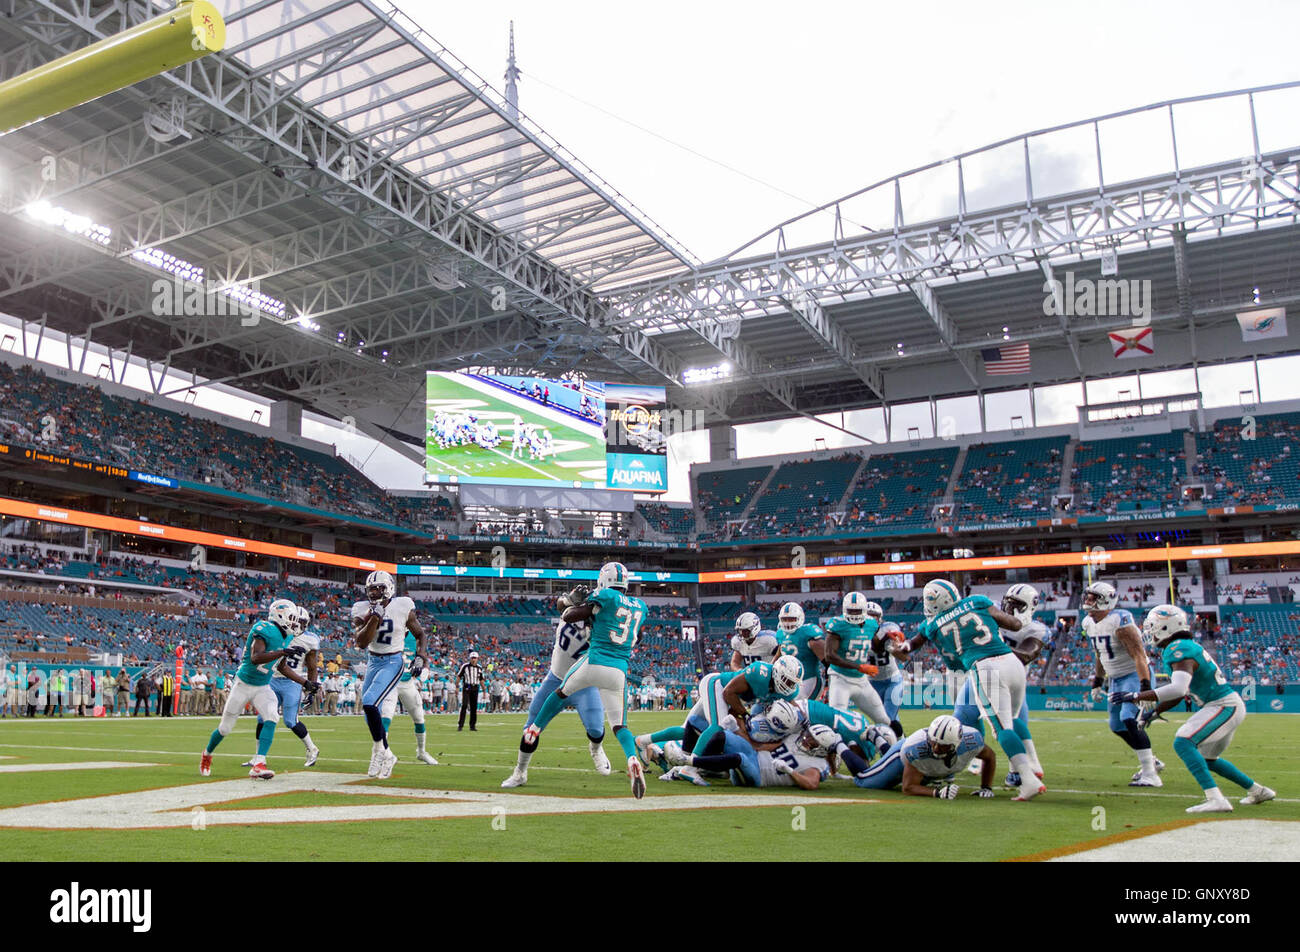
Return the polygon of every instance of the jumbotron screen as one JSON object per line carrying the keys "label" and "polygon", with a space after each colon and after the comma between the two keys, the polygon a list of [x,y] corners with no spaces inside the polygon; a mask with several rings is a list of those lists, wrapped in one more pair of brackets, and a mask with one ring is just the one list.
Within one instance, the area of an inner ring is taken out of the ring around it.
{"label": "jumbotron screen", "polygon": [[663,387],[469,373],[428,372],[426,384],[426,482],[545,486],[658,493],[667,491],[666,440],[662,429],[666,395]]}

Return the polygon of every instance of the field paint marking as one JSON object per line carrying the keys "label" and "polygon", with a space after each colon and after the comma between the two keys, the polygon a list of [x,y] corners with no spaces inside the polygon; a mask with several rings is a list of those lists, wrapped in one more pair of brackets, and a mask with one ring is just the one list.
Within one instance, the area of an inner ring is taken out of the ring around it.
{"label": "field paint marking", "polygon": [[1170,829],[1160,830],[1089,848],[1085,844],[1065,855],[1050,857],[1050,862],[1137,862],[1168,861],[1179,862],[1300,861],[1300,822],[1268,820],[1223,820],[1211,821],[1207,819]]}
{"label": "field paint marking", "polygon": [[52,829],[118,829],[191,827],[193,809],[210,804],[274,793],[311,792],[348,792],[407,797],[420,802],[408,804],[377,804],[208,811],[202,815],[206,826],[493,817],[503,809],[507,815],[638,812],[765,807],[880,803],[876,800],[857,798],[815,798],[788,795],[724,794],[650,797],[646,799],[562,797],[358,785],[356,775],[293,772],[270,782],[245,779],[200,783],[177,787],[0,809],[0,827]]}
{"label": "field paint marking", "polygon": [[[1127,791],[1121,790],[1106,791],[1053,788],[1049,786],[1047,794],[1054,792],[1098,796],[1134,796],[1144,798],[1164,798],[1200,801],[1204,797],[1199,795],[1155,792],[1152,788],[1133,788]],[[1300,803],[1300,798],[1291,798],[1277,797],[1271,802],[1286,803]],[[1241,796],[1246,795],[1243,790]]]}
{"label": "field paint marking", "polygon": [[124,768],[131,767],[156,767],[165,765],[153,763],[100,761],[100,762],[37,763],[4,765],[0,765],[0,773],[16,773]]}

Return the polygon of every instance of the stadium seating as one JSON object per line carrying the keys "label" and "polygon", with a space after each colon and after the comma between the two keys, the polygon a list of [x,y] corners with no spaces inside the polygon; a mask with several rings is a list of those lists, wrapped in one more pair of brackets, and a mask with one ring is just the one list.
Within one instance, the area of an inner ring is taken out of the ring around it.
{"label": "stadium seating", "polygon": [[955,516],[958,522],[993,522],[1014,518],[1046,518],[1051,516],[1051,497],[1059,488],[1062,457],[1068,438],[1060,437],[971,445],[955,488],[954,500],[959,506]]}
{"label": "stadium seating", "polygon": [[1076,511],[1112,514],[1125,511],[1175,507],[1180,505],[1181,486],[1185,477],[1184,432],[1180,430],[1169,433],[1082,442],[1076,447],[1072,477]]}
{"label": "stadium seating", "polygon": [[747,507],[755,492],[771,471],[772,466],[758,466],[698,473],[696,484],[696,498],[709,526],[708,538],[726,537],[727,520],[739,518]]}
{"label": "stadium seating", "polygon": [[786,462],[779,467],[765,490],[760,494],[746,523],[735,537],[754,538],[784,537],[835,531],[837,527],[829,519],[829,514],[836,509],[861,461],[858,455],[846,454],[832,459]]}
{"label": "stadium seating", "polygon": [[1300,501],[1300,485],[1297,481],[1297,469],[1300,464],[1300,417],[1294,413],[1256,417],[1254,424],[1253,440],[1247,440],[1240,419],[1221,420],[1208,432],[1197,435],[1198,462],[1195,472],[1206,481],[1207,496],[1220,505],[1263,504]]}
{"label": "stadium seating", "polygon": [[674,538],[684,540],[695,531],[695,515],[693,509],[656,503],[639,503],[635,510],[641,515],[652,530]]}
{"label": "stadium seating", "polygon": [[959,450],[954,446],[923,451],[875,456],[869,458],[846,505],[844,528],[866,529],[887,526],[893,530],[933,528],[932,506],[941,501]]}

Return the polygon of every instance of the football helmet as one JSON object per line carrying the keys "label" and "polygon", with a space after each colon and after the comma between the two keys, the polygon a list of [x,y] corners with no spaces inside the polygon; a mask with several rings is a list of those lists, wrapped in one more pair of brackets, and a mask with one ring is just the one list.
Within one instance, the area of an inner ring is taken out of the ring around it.
{"label": "football helmet", "polygon": [[597,582],[597,588],[613,588],[626,592],[628,585],[628,571],[622,563],[616,562],[610,562],[603,565],[599,571]]}
{"label": "football helmet", "polygon": [[867,617],[867,610],[868,602],[864,594],[858,591],[853,591],[846,594],[842,601],[842,616],[851,624],[862,625]]}
{"label": "football helmet", "polygon": [[870,617],[874,618],[879,621],[883,618],[883,608],[879,603],[869,600],[866,604],[866,614]]}
{"label": "football helmet", "polygon": [[787,633],[792,633],[805,623],[805,614],[800,604],[796,602],[787,602],[780,607],[778,618],[778,626],[781,631]]}
{"label": "football helmet", "polygon": [[768,722],[774,732],[786,737],[800,725],[800,710],[793,704],[784,700],[777,700],[770,705],[766,713]]}
{"label": "football helmet", "polygon": [[308,631],[312,617],[310,612],[306,608],[299,606],[297,610],[296,625],[296,633],[301,634]]}
{"label": "football helmet", "polygon": [[955,716],[945,714],[936,717],[926,729],[927,738],[932,748],[938,747],[955,748],[960,743],[962,735],[962,724]]}
{"label": "football helmet", "polygon": [[825,756],[842,742],[843,737],[828,726],[818,724],[810,727],[801,734],[797,745],[806,752],[815,756]]}
{"label": "football helmet", "polygon": [[745,612],[738,617],[735,623],[735,631],[745,642],[752,642],[758,635],[761,630],[761,622],[758,616],[752,612]]}
{"label": "football helmet", "polygon": [[803,667],[798,658],[792,655],[783,655],[772,664],[771,682],[773,690],[778,694],[785,695],[793,693],[799,688],[804,676]]}
{"label": "football helmet", "polygon": [[1097,581],[1089,585],[1085,590],[1082,600],[1082,608],[1086,611],[1108,611],[1116,607],[1118,600],[1117,592],[1113,585],[1105,582]]}
{"label": "football helmet", "polygon": [[281,598],[273,601],[269,607],[268,619],[286,632],[294,632],[297,619],[297,606],[290,600]]}
{"label": "football helmet", "polygon": [[395,582],[392,575],[385,571],[379,570],[370,573],[366,579],[364,588],[368,599],[373,602],[394,597],[396,590]]}
{"label": "football helmet", "polygon": [[1190,627],[1186,613],[1178,607],[1166,604],[1157,606],[1150,610],[1143,623],[1142,629],[1143,639],[1159,648],[1181,634],[1190,633]]}
{"label": "football helmet", "polygon": [[945,579],[937,579],[927,582],[923,589],[923,611],[926,618],[932,618],[955,605],[961,598],[959,591],[953,583]]}
{"label": "football helmet", "polygon": [[1001,607],[1003,611],[1023,620],[1028,620],[1039,605],[1039,592],[1032,586],[1025,583],[1017,583],[1008,588],[1002,600]]}

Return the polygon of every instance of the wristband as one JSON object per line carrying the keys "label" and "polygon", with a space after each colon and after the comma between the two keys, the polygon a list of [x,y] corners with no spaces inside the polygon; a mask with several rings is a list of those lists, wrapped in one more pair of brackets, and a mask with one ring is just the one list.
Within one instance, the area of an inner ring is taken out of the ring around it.
{"label": "wristband", "polygon": [[1100,688],[1103,683],[1103,678],[1099,676],[1094,676],[1091,686],[1093,689]]}
{"label": "wristband", "polygon": [[1140,679],[1140,691],[1142,692],[1151,691],[1151,683],[1150,679]]}

